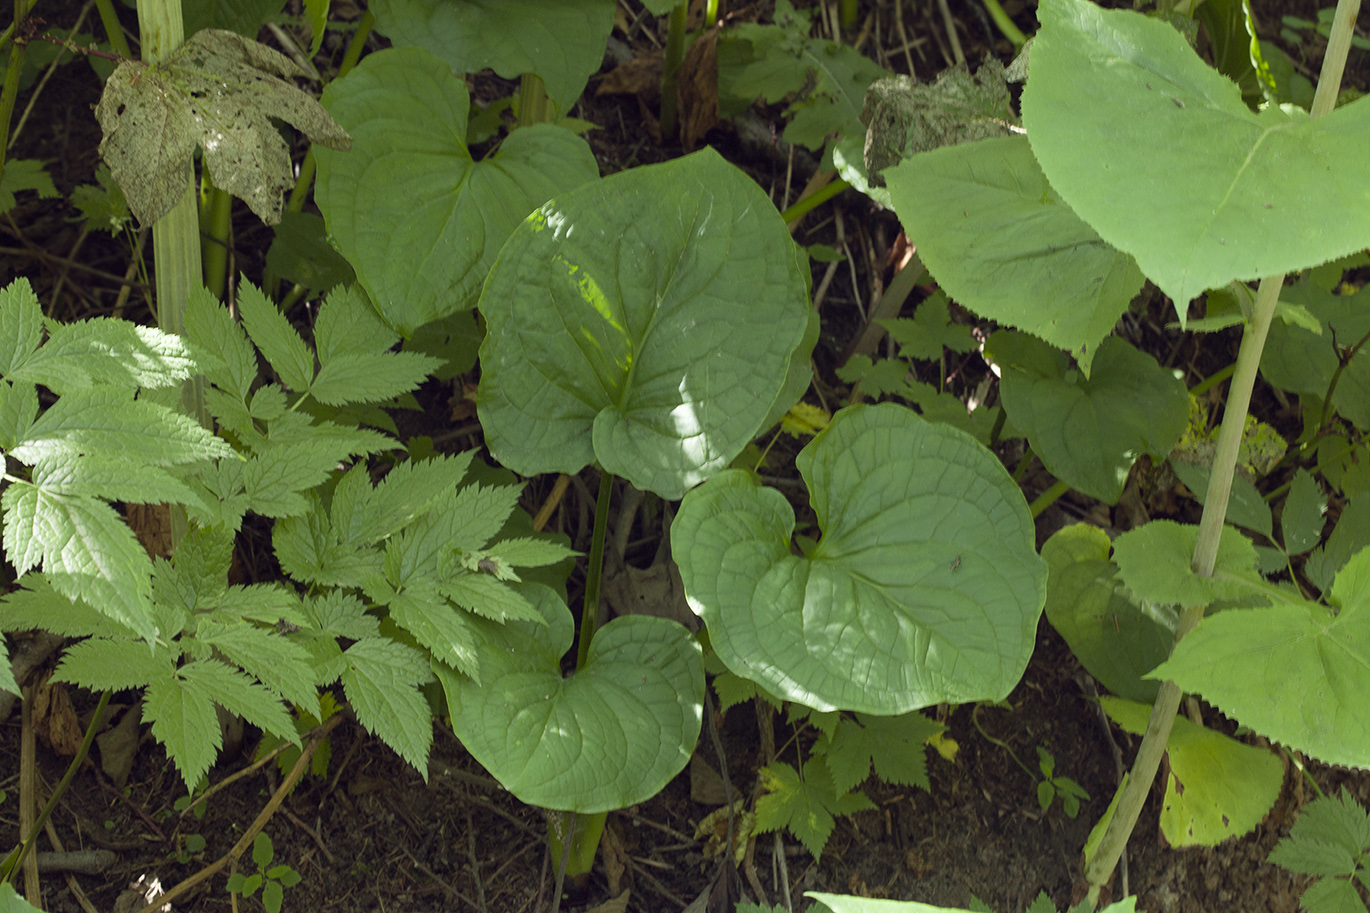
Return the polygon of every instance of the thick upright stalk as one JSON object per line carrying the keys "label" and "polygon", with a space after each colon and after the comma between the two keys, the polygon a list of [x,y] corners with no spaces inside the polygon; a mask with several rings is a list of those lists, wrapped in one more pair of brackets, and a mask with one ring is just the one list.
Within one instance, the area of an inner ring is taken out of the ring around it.
{"label": "thick upright stalk", "polygon": [[521,76],[518,100],[518,126],[528,126],[549,122],[553,119],[543,80],[535,74],[528,73]]}
{"label": "thick upright stalk", "polygon": [[586,588],[583,603],[576,669],[582,669],[588,661],[588,651],[596,629],[599,609],[599,597],[611,494],[614,475],[601,469],[600,486],[597,499],[591,549],[589,556]]}
{"label": "thick upright stalk", "polygon": [[[1232,377],[1191,567],[1200,577],[1212,574],[1250,401],[1265,342],[1284,278],[1282,274],[1263,278],[1256,296],[1253,312],[1247,324]],[[1167,681],[1161,687],[1131,774],[1121,794],[1115,813],[1086,871],[1091,905],[1097,905],[1100,891],[1112,873],[1149,792],[1172,729],[1181,694],[1175,683]],[[1311,114],[1316,119],[1332,110],[1338,92],[1360,0],[1339,0]],[[1203,618],[1204,606],[1186,607],[1176,632],[1177,643]]]}
{"label": "thick upright stalk", "polygon": [[666,47],[664,55],[661,89],[661,110],[660,125],[662,141],[669,142],[674,139],[678,126],[678,78],[684,55],[688,8],[688,0],[683,0],[670,14]]}

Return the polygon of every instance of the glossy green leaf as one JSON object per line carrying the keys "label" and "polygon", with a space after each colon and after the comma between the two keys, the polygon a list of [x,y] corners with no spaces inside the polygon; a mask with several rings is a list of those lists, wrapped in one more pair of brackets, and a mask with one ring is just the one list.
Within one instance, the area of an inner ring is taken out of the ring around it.
{"label": "glossy green leaf", "polygon": [[1098,368],[1086,379],[1065,356],[1027,335],[1005,331],[994,334],[989,344],[990,355],[1002,369],[1000,388],[1009,417],[1016,427],[1026,431],[1032,447],[1052,474],[1077,490],[1110,504],[1118,503],[1132,465],[1144,454],[1160,458],[1169,453],[1187,426],[1188,398],[1184,384],[1151,357],[1116,337],[1108,337],[1099,348]]}
{"label": "glossy green leaf", "polygon": [[555,102],[561,115],[567,115],[584,90],[589,77],[601,67],[613,18],[614,0],[475,0],[373,0],[370,8],[377,18],[376,30],[390,38],[396,47],[418,46],[437,56],[456,74],[470,74],[489,67],[505,79],[516,79],[527,72],[542,78],[549,98]]}
{"label": "glossy green leaf", "polygon": [[1045,594],[1046,566],[1034,549],[1034,529],[1021,493],[994,456],[963,432],[926,422],[904,407],[890,404],[844,408],[796,458],[824,537],[806,558],[790,554],[795,515],[784,495],[759,487],[741,470],[722,474],[688,494],[672,527],[672,547],[692,610],[704,617],[715,652],[733,672],[757,682],[776,695],[821,710],[842,708],[892,716],[934,703],[1001,699],[1018,681],[1030,655]]}
{"label": "glossy green leaf", "polygon": [[[1166,747],[1168,759],[1165,796],[1160,817],[1161,831],[1171,846],[1213,846],[1229,838],[1242,836],[1252,831],[1271,810],[1283,784],[1284,768],[1279,757],[1268,748],[1250,746],[1177,715]],[[1104,696],[1100,702],[1110,717],[1128,732],[1141,736],[1146,732],[1151,706]]]}
{"label": "glossy green leaf", "polygon": [[1336,610],[1292,599],[1264,608],[1229,610],[1206,618],[1177,645],[1172,658],[1153,672],[1154,678],[1174,680],[1184,690],[1198,693],[1219,709],[1260,733],[1326,762],[1358,767],[1370,765],[1370,707],[1364,697],[1370,690],[1370,557],[1370,549],[1362,549],[1338,573],[1329,593]]}
{"label": "glossy green leaf", "polygon": [[1313,122],[1300,110],[1272,106],[1254,113],[1242,99],[1239,87],[1204,63],[1174,27],[1130,10],[1104,10],[1085,0],[1044,0],[1031,59],[1031,74],[1022,98],[1022,117],[1035,154],[1052,187],[1107,242],[1135,257],[1143,272],[1173,300],[1182,323],[1190,298],[1229,282],[1302,269],[1370,245],[1370,208],[1361,204],[1370,181],[1370,158],[1363,154],[1370,135],[1370,101],[1352,102]]}
{"label": "glossy green leaf", "polygon": [[619,173],[550,201],[515,230],[490,274],[479,305],[489,328],[482,349],[478,408],[487,443],[501,463],[522,474],[577,471],[592,462],[670,500],[728,464],[757,433],[786,389],[790,366],[809,330],[808,266],[769,199],[753,181],[709,148],[682,159]]}
{"label": "glossy green leaf", "polygon": [[1074,524],[1057,531],[1042,547],[1041,554],[1048,564],[1049,572],[1045,610],[1048,619],[1087,671],[1113,693],[1137,701],[1153,701],[1160,684],[1141,677],[1166,659],[1174,639],[1170,629],[1143,611],[1128,597],[1109,558],[1111,547],[1107,532],[1087,524]]}
{"label": "glossy green leaf", "polygon": [[464,141],[470,103],[467,88],[445,63],[421,48],[403,48],[373,53],[345,77],[330,84],[323,94],[324,106],[353,134],[353,147],[346,155],[316,148],[319,166],[316,196],[333,241],[353,267],[380,314],[405,336],[429,322],[473,306],[495,256],[516,225],[548,198],[598,177],[598,167],[586,142],[565,129],[544,125],[516,130],[492,156],[475,163]]}
{"label": "glossy green leaf", "polygon": [[435,663],[434,670],[445,690],[454,731],[474,757],[521,801],[546,808],[591,813],[619,809],[650,798],[683,769],[694,749],[701,727],[704,678],[701,650],[685,628],[674,622],[646,616],[623,616],[596,631],[585,667],[564,678],[560,662],[573,643],[573,619],[564,602],[545,586],[531,585],[524,590],[546,623],[513,622],[501,626],[478,618],[471,619],[482,641],[480,652],[481,684]]}
{"label": "glossy green leaf", "polygon": [[1087,374],[1099,347],[1144,281],[1133,259],[1110,246],[1065,203],[1044,177],[1024,136],[1015,136],[945,147],[912,157],[883,172],[895,210],[931,273],[956,301],[982,316],[1033,334],[1072,354]]}

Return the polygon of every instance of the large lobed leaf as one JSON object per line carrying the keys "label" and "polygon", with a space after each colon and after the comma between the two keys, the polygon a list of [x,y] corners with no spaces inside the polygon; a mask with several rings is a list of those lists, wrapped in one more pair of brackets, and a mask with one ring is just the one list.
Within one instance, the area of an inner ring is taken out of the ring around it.
{"label": "large lobed leaf", "polygon": [[319,164],[316,197],[333,241],[351,264],[382,317],[406,337],[425,324],[474,305],[495,256],[515,226],[545,200],[598,177],[598,166],[586,142],[564,128],[543,125],[515,130],[492,156],[474,162],[466,144],[469,92],[446,63],[421,48],[411,47],[377,52],[324,91],[323,104],[353,136],[352,149],[345,155],[315,148]]}
{"label": "large lobed leaf", "polygon": [[520,225],[503,249],[482,294],[480,308],[488,323],[477,407],[490,449],[502,463],[521,474],[578,470],[592,462],[670,500],[727,465],[753,437],[784,398],[799,396],[790,382],[792,361],[807,375],[811,308],[807,291],[807,272],[774,206],[756,184],[710,149],[665,164],[634,169],[586,186],[549,202]]}
{"label": "large lobed leaf", "polygon": [[1020,492],[994,456],[961,431],[925,422],[905,407],[884,405],[845,408],[797,457],[824,538],[805,558],[791,555],[794,511],[778,491],[759,488],[741,470],[724,473],[687,495],[672,529],[672,547],[692,609],[707,622],[713,649],[729,668],[779,696],[821,710],[841,708],[891,716],[934,703],[1001,699],[1017,683],[1030,655],[1045,595],[1046,565],[1035,553],[1033,523]]}
{"label": "large lobed leaf", "polygon": [[1182,322],[1191,297],[1230,282],[1303,269],[1370,245],[1370,214],[1366,190],[1370,183],[1370,100],[1361,99],[1313,121],[1301,109],[1271,106],[1253,113],[1243,100],[1238,86],[1208,66],[1170,24],[1132,11],[1104,10],[1085,0],[1044,0],[1021,109],[1032,149],[1053,189],[1107,242],[1135,257],[1143,272],[1171,297]]}

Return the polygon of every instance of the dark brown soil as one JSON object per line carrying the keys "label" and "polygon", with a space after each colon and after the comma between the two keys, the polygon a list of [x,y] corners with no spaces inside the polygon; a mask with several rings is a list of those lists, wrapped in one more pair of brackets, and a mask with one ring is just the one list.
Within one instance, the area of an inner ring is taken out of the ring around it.
{"label": "dark brown soil", "polygon": [[[1032,664],[1004,708],[980,708],[979,725],[1034,769],[1037,745],[1054,753],[1058,773],[1078,781],[1092,797],[1073,820],[1057,804],[1043,814],[1031,778],[972,725],[972,707],[933,708],[960,749],[951,762],[928,751],[929,792],[868,781],[864,790],[878,808],[840,820],[817,863],[789,834],[760,836],[744,864],[740,883],[750,899],[804,908],[803,891],[818,890],[968,907],[974,896],[1002,913],[1022,911],[1043,890],[1061,907],[1076,897],[1084,841],[1118,784],[1113,743],[1128,764],[1136,741],[1104,723],[1090,697],[1093,685],[1062,641],[1044,620]],[[440,723],[428,781],[352,721],[332,733],[326,776],[305,778],[267,824],[276,858],[304,876],[285,896],[285,910],[349,913],[480,910],[507,913],[551,910],[556,866],[546,850],[544,813],[520,804],[487,776]],[[147,728],[126,786],[117,790],[90,762],[78,774],[51,821],[65,849],[113,849],[113,864],[93,874],[43,876],[43,907],[53,913],[115,909],[119,894],[140,878],[176,885],[228,851],[263,808],[281,780],[271,763],[210,796],[202,818],[173,809],[185,788]],[[1159,791],[1154,789],[1113,892],[1139,894],[1138,908],[1158,913],[1294,913],[1303,882],[1263,861],[1294,818],[1303,794],[1293,773],[1279,804],[1253,834],[1213,848],[1176,850],[1165,846],[1158,830]],[[685,909],[721,877],[718,862],[705,860],[694,826],[717,806],[694,802],[687,771],[650,802],[610,815],[612,859],[600,862],[585,885],[568,885],[561,909],[588,910],[629,889],[627,904],[602,910],[673,911]],[[67,319],[112,313],[130,256],[123,242],[98,233],[81,238],[64,201],[26,201],[0,221],[0,284],[27,275],[54,316]],[[815,357],[819,393],[832,408],[847,392],[831,373],[864,323],[863,310],[889,278],[887,256],[900,231],[895,218],[848,193],[809,218],[798,240],[848,247],[852,264],[837,267],[822,306],[824,336]],[[100,87],[88,65],[78,63],[56,69],[11,154],[48,160],[60,192],[93,180],[99,134],[90,111]],[[613,65],[609,61],[574,114],[601,126],[589,136],[604,173],[678,156],[682,149],[655,139],[654,101],[592,92]],[[1169,365],[1185,368],[1191,383],[1232,359],[1236,337],[1211,335],[1199,340],[1163,329],[1170,316],[1155,300],[1122,321],[1130,340]],[[793,202],[814,164],[805,152],[750,140],[725,123],[704,136],[782,202]],[[725,762],[732,785],[753,798],[762,745],[757,710],[742,704],[716,720],[725,759],[702,737],[698,755],[715,770]],[[1078,518],[1124,530],[1157,511],[1186,520],[1193,503],[1133,493],[1116,509],[1068,496],[1039,519],[1039,540]],[[428,383],[418,394],[425,411],[404,418],[404,434],[427,434],[449,449],[477,445],[480,436],[458,409],[474,375],[450,384]],[[0,728],[0,835],[15,837],[21,725],[17,709]],[[259,280],[270,232],[240,206],[235,218],[234,267]],[[933,38],[913,62],[924,78],[941,69],[945,31],[935,5],[905,11],[905,28]],[[584,548],[595,480],[588,474],[563,505],[557,522]],[[173,906],[179,910],[259,909],[259,901],[232,899],[221,874]],[[979,59],[992,37],[974,0],[951,0],[968,56]],[[247,529],[238,555],[247,578],[271,579],[266,529]],[[1313,766],[1311,773],[1325,791],[1344,785],[1363,802],[1370,799],[1370,777]],[[792,486],[794,446],[781,443],[770,464],[784,490],[802,502],[802,487]],[[255,736],[249,731],[243,748],[225,754],[209,779],[215,785],[249,764]],[[631,535],[629,559],[649,563],[661,534],[659,519]],[[1315,19],[1317,0],[1279,0],[1256,11],[1272,25],[1284,12]],[[954,392],[974,390],[986,373],[975,356],[950,367]],[[45,791],[60,780],[67,760],[40,743],[37,754]],[[72,25],[78,12],[73,3],[55,0],[40,11],[53,27]],[[782,759],[794,764],[797,740],[779,716],[771,722]],[[477,98],[508,95],[513,85],[486,75],[475,80]],[[616,31],[621,54],[649,56],[653,44],[638,31],[627,41]],[[142,286],[136,285],[122,315],[135,319],[147,313]],[[1353,54],[1347,84],[1368,86],[1363,55]],[[547,480],[533,480],[523,502],[533,512],[546,495]],[[1277,402],[1258,400],[1265,420],[1288,424]],[[753,18],[770,3],[730,4],[740,18]],[[1032,11],[1016,0],[1004,5],[1028,29]],[[782,128],[777,109],[756,109],[760,124]],[[89,694],[71,694],[78,715],[94,707]],[[1024,485],[1029,498],[1049,484],[1028,474]],[[889,65],[905,70],[902,53]]]}

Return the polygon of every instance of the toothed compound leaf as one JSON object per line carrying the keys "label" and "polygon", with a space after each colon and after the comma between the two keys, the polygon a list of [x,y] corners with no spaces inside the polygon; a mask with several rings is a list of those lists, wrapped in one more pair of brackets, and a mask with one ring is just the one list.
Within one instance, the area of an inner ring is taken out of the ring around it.
{"label": "toothed compound leaf", "polygon": [[333,525],[345,542],[369,544],[389,536],[431,509],[441,495],[460,483],[466,475],[472,459],[472,451],[456,455],[439,455],[425,461],[410,461],[396,465],[373,490],[363,468],[355,469],[344,478],[335,491],[332,512]]}
{"label": "toothed compound leaf", "polygon": [[1102,241],[1097,233],[1080,219],[1045,180],[1025,137],[1015,136],[944,148],[913,157],[884,172],[892,205],[931,273],[956,301],[981,316],[1041,337],[1054,347],[1068,350],[1087,374],[1098,349],[1145,280],[1133,260]]}
{"label": "toothed compound leaf", "polygon": [[185,320],[187,338],[196,348],[203,372],[209,381],[241,401],[245,401],[258,374],[257,356],[242,327],[234,321],[226,306],[201,285],[195,285],[188,296]]}
{"label": "toothed compound leaf", "polygon": [[40,198],[51,198],[59,195],[50,177],[43,168],[43,163],[37,160],[23,159],[12,159],[6,161],[3,175],[0,179],[0,213],[7,212],[16,205],[15,193],[28,190],[36,190]]}
{"label": "toothed compound leaf", "polygon": [[623,808],[654,796],[685,766],[695,747],[701,726],[704,677],[700,648],[683,626],[663,619],[640,616],[618,617],[596,632],[585,665],[569,677],[562,677],[561,660],[573,641],[573,619],[564,602],[545,586],[529,585],[522,589],[546,623],[514,622],[500,625],[475,617],[471,621],[480,634],[480,683],[440,666],[433,667],[446,693],[454,733],[487,770],[522,801],[547,808],[590,813]]}
{"label": "toothed compound leaf", "polygon": [[926,768],[925,742],[945,728],[920,714],[911,713],[895,717],[881,717],[859,714],[855,719],[844,716],[827,742],[822,755],[831,774],[834,787],[839,794],[847,792],[859,785],[869,776],[873,762],[876,775],[890,784],[913,785],[926,790],[930,789]]}
{"label": "toothed compound leaf", "polygon": [[638,487],[671,499],[728,465],[759,430],[782,393],[792,359],[805,339],[811,310],[805,276],[808,271],[776,210],[757,185],[710,149],[664,164],[632,169],[558,197],[522,222],[502,250],[480,300],[489,331],[481,348],[482,377],[476,404],[489,446],[500,462],[519,473],[575,472],[594,461]]}
{"label": "toothed compound leaf", "polygon": [[794,511],[780,492],[759,487],[741,470],[722,474],[687,494],[670,533],[690,607],[706,621],[714,651],[733,672],[754,680],[778,696],[823,710],[848,709],[883,715],[900,714],[938,701],[999,700],[1018,682],[1031,651],[1045,594],[1046,564],[1036,555],[1033,526],[1021,493],[995,457],[963,432],[924,421],[903,406],[854,406],[843,410],[797,457],[824,538],[802,558],[791,553]]}
{"label": "toothed compound leaf", "polygon": [[1304,554],[1320,543],[1326,520],[1327,499],[1317,481],[1305,469],[1299,469],[1294,476],[1281,516],[1281,528],[1287,553],[1291,555]]}
{"label": "toothed compound leaf", "polygon": [[232,449],[188,417],[141,399],[135,401],[133,390],[110,387],[96,387],[70,392],[63,396],[30,426],[17,446],[12,448],[9,455],[25,463],[34,464],[67,456],[79,456],[93,452],[119,453],[126,460],[164,466],[218,458],[234,454]]}
{"label": "toothed compound leaf", "polygon": [[481,573],[464,573],[445,579],[439,584],[439,590],[456,604],[469,611],[498,622],[525,621],[541,624],[545,620],[519,591],[492,577]]}
{"label": "toothed compound leaf", "polygon": [[341,542],[333,527],[319,511],[316,505],[308,514],[278,521],[273,530],[273,546],[282,570],[299,582],[327,586],[358,587],[383,577],[381,555],[373,549]]}
{"label": "toothed compound leaf", "polygon": [[781,102],[793,93],[797,96],[784,113],[793,118],[783,133],[784,140],[819,150],[830,134],[865,135],[860,116],[868,86],[888,72],[853,48],[839,42],[808,38],[813,10],[796,10],[788,0],[777,0],[773,25],[742,23],[723,31],[718,42],[719,105],[722,116],[731,117],[750,106],[760,96],[770,103]]}
{"label": "toothed compound leaf", "polygon": [[295,184],[289,150],[271,118],[282,120],[305,132],[316,145],[346,150],[351,140],[317,101],[281,77],[304,76],[304,72],[284,55],[232,32],[208,29],[198,32],[159,63],[150,66],[132,60],[121,64],[108,79],[96,112],[104,134],[99,151],[127,197],[130,209],[145,226],[157,222],[186,193],[192,178],[192,155],[198,145],[217,186],[243,199],[263,221],[272,224],[279,220],[283,193]]}
{"label": "toothed compound leaf", "polygon": [[41,383],[58,394],[100,384],[154,389],[178,384],[196,372],[195,364],[187,347],[180,338],[149,327],[140,327],[123,320],[96,318],[52,327],[50,337],[44,345],[6,373],[11,380]]}
{"label": "toothed compound leaf", "polygon": [[612,26],[614,3],[610,0],[582,0],[573,4],[558,0],[375,0],[372,6],[377,22],[377,31],[390,38],[395,46],[419,46],[441,58],[455,73],[470,74],[488,67],[508,80],[530,73],[539,76],[562,117],[567,115],[584,90],[590,75],[599,70],[604,57],[606,40]]}
{"label": "toothed compound leaf", "polygon": [[9,451],[27,434],[38,414],[39,405],[36,388],[33,384],[20,383],[12,385],[6,381],[0,380],[0,450]]}
{"label": "toothed compound leaf", "polygon": [[174,672],[174,653],[160,646],[149,652],[148,644],[125,639],[117,640],[91,638],[71,645],[65,650],[54,675],[54,680],[75,683],[94,690],[120,690],[137,688],[169,678]]}
{"label": "toothed compound leaf", "polygon": [[1159,519],[1124,533],[1113,542],[1113,560],[1125,585],[1141,599],[1164,605],[1190,606],[1209,603],[1215,600],[1249,596],[1262,585],[1255,571],[1255,552],[1251,542],[1231,527],[1224,527],[1221,534],[1214,571],[1212,577],[1200,577],[1190,568],[1198,527]]}
{"label": "toothed compound leaf", "polygon": [[13,481],[0,497],[0,507],[4,510],[3,528],[5,553],[19,576],[40,564],[55,590],[71,599],[79,597],[150,641],[156,635],[151,606],[151,560],[128,526],[108,504],[93,498],[49,493],[27,482]]}
{"label": "toothed compound leaf", "polygon": [[491,544],[485,553],[514,567],[539,567],[553,564],[578,553],[558,543],[542,539],[524,538],[502,540]]}
{"label": "toothed compound leaf", "polygon": [[251,510],[264,516],[280,518],[302,514],[309,508],[303,493],[325,481],[328,476],[346,457],[371,453],[387,448],[390,442],[379,434],[336,426],[314,426],[317,435],[285,443],[272,443],[242,465],[242,482]]}
{"label": "toothed compound leaf", "polygon": [[451,547],[465,551],[474,551],[483,548],[501,528],[517,505],[523,486],[493,486],[472,484],[459,489],[451,511],[451,518],[446,528]]}
{"label": "toothed compound leaf", "polygon": [[1022,115],[1034,153],[1052,187],[1105,241],[1135,257],[1143,272],[1173,300],[1182,325],[1190,298],[1233,281],[1297,271],[1370,245],[1370,208],[1355,204],[1370,181],[1370,159],[1363,154],[1370,121],[1370,100],[1355,101],[1315,120],[1292,106],[1267,106],[1253,113],[1236,84],[1210,67],[1169,23],[1128,10],[1104,10],[1086,0],[1046,0],[1040,7],[1041,26],[1031,52],[1031,74],[1022,97]]}
{"label": "toothed compound leaf", "polygon": [[39,348],[42,342],[43,326],[42,310],[27,278],[19,278],[0,291],[0,376],[11,379],[21,367]]}
{"label": "toothed compound leaf", "polygon": [[426,659],[420,652],[397,642],[375,638],[355,642],[344,654],[347,666],[341,677],[345,693],[363,726],[398,753],[426,778],[426,762],[432,739],[432,721],[428,704],[416,686],[433,678]]}
{"label": "toothed compound leaf", "polygon": [[1277,844],[1267,861],[1297,873],[1318,876],[1352,876],[1356,871],[1360,860],[1370,847],[1370,818],[1363,807],[1343,788],[1340,794],[1320,796],[1302,808],[1288,835]]}
{"label": "toothed compound leaf", "polygon": [[[1229,838],[1243,836],[1255,828],[1269,812],[1280,793],[1285,771],[1280,759],[1268,748],[1249,746],[1178,715],[1166,746],[1167,754],[1166,790],[1160,818],[1161,831],[1172,846],[1213,846]],[[1106,696],[1100,699],[1105,711],[1127,731],[1137,735],[1145,734],[1151,707]]]}
{"label": "toothed compound leaf", "polygon": [[1187,426],[1189,400],[1184,384],[1149,356],[1116,337],[1106,338],[1098,350],[1098,368],[1084,378],[1067,357],[1034,337],[1005,330],[993,335],[987,349],[1002,373],[1001,391],[1006,409],[1015,426],[1026,431],[1030,443],[1050,472],[1077,490],[1110,504],[1118,502],[1133,464],[1145,454],[1160,459],[1171,451]]}
{"label": "toothed compound leaf", "polygon": [[354,286],[333,292],[320,310],[314,329],[320,368],[309,392],[317,401],[329,405],[383,402],[414,389],[442,364],[441,360],[411,352],[388,352],[400,337],[384,324],[359,289]]}
{"label": "toothed compound leaf", "polygon": [[836,791],[831,775],[821,758],[814,758],[804,763],[802,776],[785,762],[773,762],[758,773],[765,792],[757,801],[755,828],[762,833],[787,828],[817,860],[833,830],[835,815],[846,815],[876,807],[863,794]]}
{"label": "toothed compound leaf", "polygon": [[549,198],[598,177],[598,166],[586,142],[563,128],[543,124],[514,130],[494,154],[474,162],[465,141],[470,102],[467,88],[449,66],[423,49],[411,47],[381,51],[367,56],[350,74],[330,84],[322,96],[327,109],[353,134],[354,145],[346,155],[315,149],[319,164],[315,195],[334,243],[356,270],[357,276],[384,320],[406,337],[432,321],[473,307],[496,255],[517,223]]}
{"label": "toothed compound leaf", "polygon": [[[96,610],[80,598],[73,600],[56,592],[41,573],[29,573],[15,582],[16,588],[0,599],[0,631],[22,631],[44,629],[56,634],[72,638],[92,636],[100,638],[128,637],[129,629]],[[146,650],[146,645],[140,645],[140,649]]]}
{"label": "toothed compound leaf", "polygon": [[237,303],[246,330],[253,343],[259,349],[287,387],[298,392],[307,391],[314,376],[314,357],[300,336],[275,304],[269,300],[251,283],[243,282],[238,290]]}
{"label": "toothed compound leaf", "polygon": [[436,660],[480,682],[480,666],[476,646],[476,634],[467,615],[449,603],[430,581],[421,580],[404,588],[387,603],[391,619],[414,637],[420,645],[431,651]]}
{"label": "toothed compound leaf", "polygon": [[1171,658],[1152,673],[1155,678],[1173,680],[1184,690],[1200,694],[1220,710],[1259,733],[1329,763],[1360,767],[1370,763],[1370,708],[1364,698],[1370,684],[1370,549],[1361,549],[1338,573],[1328,596],[1336,609],[1291,599],[1262,608],[1228,610],[1206,618],[1178,644]]}
{"label": "toothed compound leaf", "polygon": [[318,702],[313,680],[308,674],[308,654],[301,646],[276,633],[246,623],[226,624],[202,621],[196,630],[195,640],[209,645],[273,692],[294,705],[309,707]]}

